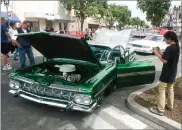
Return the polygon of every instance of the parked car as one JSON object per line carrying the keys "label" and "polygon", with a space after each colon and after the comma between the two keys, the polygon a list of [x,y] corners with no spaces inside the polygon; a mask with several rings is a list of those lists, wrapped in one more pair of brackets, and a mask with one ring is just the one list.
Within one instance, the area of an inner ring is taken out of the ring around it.
{"label": "parked car", "polygon": [[140,34],[133,34],[131,37],[131,41],[138,40],[140,40],[146,37],[148,35],[143,33],[142,33]]}
{"label": "parked car", "polygon": [[59,30],[54,33],[65,34],[66,34],[66,31],[64,30]]}
{"label": "parked car", "polygon": [[10,91],[15,97],[19,96],[28,100],[42,104],[45,104],[57,107],[64,108],[67,110],[73,110],[87,112],[91,112],[99,106],[103,100],[105,95],[107,95],[113,91],[117,87],[132,86],[144,84],[148,84],[153,83],[155,76],[155,66],[149,61],[138,62],[134,60],[135,58],[135,53],[128,50],[124,50],[121,45],[106,44],[106,45],[97,44],[97,43],[88,44],[87,41],[79,37],[72,36],[53,33],[43,32],[37,33],[18,34],[19,38],[27,41],[32,44],[32,46],[42,53],[47,60],[32,66],[27,67],[22,69],[18,69],[10,74],[10,83],[9,81]]}
{"label": "parked car", "polygon": [[149,35],[145,37],[145,38],[141,40],[137,40],[129,42],[127,46],[129,48],[134,48],[136,52],[139,52],[151,54],[153,53],[153,48],[158,47],[163,53],[164,51],[168,45],[165,43],[163,35],[157,35],[153,34],[155,35]]}

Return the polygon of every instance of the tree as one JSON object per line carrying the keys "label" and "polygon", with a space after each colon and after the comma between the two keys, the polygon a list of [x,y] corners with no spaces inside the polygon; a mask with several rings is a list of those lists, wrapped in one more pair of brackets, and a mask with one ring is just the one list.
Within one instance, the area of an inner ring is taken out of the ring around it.
{"label": "tree", "polygon": [[127,6],[123,6],[112,4],[111,4],[106,7],[108,8],[105,8],[104,13],[105,11],[104,16],[104,20],[109,24],[109,28],[111,28],[117,20],[117,23],[118,21],[120,27],[123,26],[124,26],[128,23],[129,19],[131,16],[131,12],[128,8]]}
{"label": "tree", "polygon": [[128,24],[129,25],[130,24],[129,21],[131,16],[131,12],[128,8],[127,6],[122,6],[118,7],[119,9],[118,8],[119,11],[117,15],[118,15],[117,18],[118,24],[119,22],[120,27],[124,26]]}
{"label": "tree", "polygon": [[99,20],[99,24],[102,18],[103,20],[106,14],[106,11],[108,8],[107,0],[100,0],[97,4],[96,6],[97,10],[97,12],[94,16]]}
{"label": "tree", "polygon": [[132,21],[133,26],[137,26],[137,30],[139,26],[140,26],[141,22],[141,21],[139,17],[134,17],[133,16]]}
{"label": "tree", "polygon": [[117,14],[119,10],[118,11],[118,6],[114,4],[110,4],[109,6],[108,4],[107,10],[106,8],[104,16],[104,20],[109,26],[109,28],[111,28],[117,20]]}
{"label": "tree", "polygon": [[73,9],[76,16],[79,20],[81,24],[81,31],[83,31],[83,25],[86,18],[89,17],[93,16],[99,13],[98,12],[97,6],[100,5],[102,4],[100,3],[107,1],[105,0],[60,0],[60,1],[63,5],[65,8],[66,9],[70,11]]}
{"label": "tree", "polygon": [[145,27],[146,25],[145,21],[143,20],[141,20],[140,23],[140,27]]}
{"label": "tree", "polygon": [[146,19],[149,21],[151,21],[151,23],[153,26],[157,26],[159,27],[164,17],[168,12],[171,5],[171,0],[137,0],[137,7],[141,9],[144,13],[145,11],[147,16]]}

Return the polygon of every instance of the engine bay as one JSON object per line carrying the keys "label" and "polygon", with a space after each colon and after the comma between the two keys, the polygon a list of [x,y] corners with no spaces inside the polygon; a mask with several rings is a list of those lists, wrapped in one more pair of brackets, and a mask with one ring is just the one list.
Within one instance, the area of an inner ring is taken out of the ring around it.
{"label": "engine bay", "polygon": [[41,82],[43,79],[47,81],[53,82],[54,79],[61,79],[66,81],[71,82],[75,84],[79,84],[84,82],[89,78],[95,75],[98,71],[94,66],[90,66],[74,64],[68,64],[62,63],[62,64],[55,62],[53,63],[49,62],[47,63],[43,63],[35,66],[29,67],[24,70],[21,70],[20,73],[24,75],[24,76],[28,78],[35,77],[37,78],[33,79],[37,81],[37,82]]}

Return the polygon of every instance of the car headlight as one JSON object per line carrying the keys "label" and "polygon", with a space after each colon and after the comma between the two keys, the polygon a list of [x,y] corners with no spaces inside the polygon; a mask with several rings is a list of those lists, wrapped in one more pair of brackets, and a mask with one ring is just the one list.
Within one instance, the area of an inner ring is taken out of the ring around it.
{"label": "car headlight", "polygon": [[21,86],[21,84],[19,82],[15,81],[14,86],[15,89],[19,89]]}
{"label": "car headlight", "polygon": [[79,95],[75,95],[74,98],[75,103],[79,104],[88,105],[92,102],[91,97],[82,95],[77,94]]}
{"label": "car headlight", "polygon": [[83,104],[88,105],[91,103],[91,98],[87,96],[86,98],[86,95],[83,99]]}
{"label": "car headlight", "polygon": [[10,88],[14,88],[15,86],[15,82],[12,80],[10,80],[9,84]]}
{"label": "car headlight", "polygon": [[74,101],[79,104],[82,102],[82,96],[81,95],[77,95],[74,97]]}

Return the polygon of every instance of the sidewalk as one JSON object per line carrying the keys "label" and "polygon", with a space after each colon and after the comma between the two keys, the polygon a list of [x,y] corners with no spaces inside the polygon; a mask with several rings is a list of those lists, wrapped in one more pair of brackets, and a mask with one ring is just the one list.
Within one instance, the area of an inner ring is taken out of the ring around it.
{"label": "sidewalk", "polygon": [[[129,95],[127,99],[127,105],[131,110],[147,119],[167,129],[171,129],[180,130],[182,126],[181,124],[168,118],[164,116],[159,116],[154,114],[150,112],[149,112],[148,108],[142,106],[135,102],[135,98],[138,94],[139,95],[145,91],[146,91],[153,88],[157,86],[158,83],[154,83],[151,85],[152,84],[148,85],[144,85],[146,86],[144,88],[137,91]],[[181,72],[180,75],[179,73],[177,77],[180,77],[181,76]]]}

